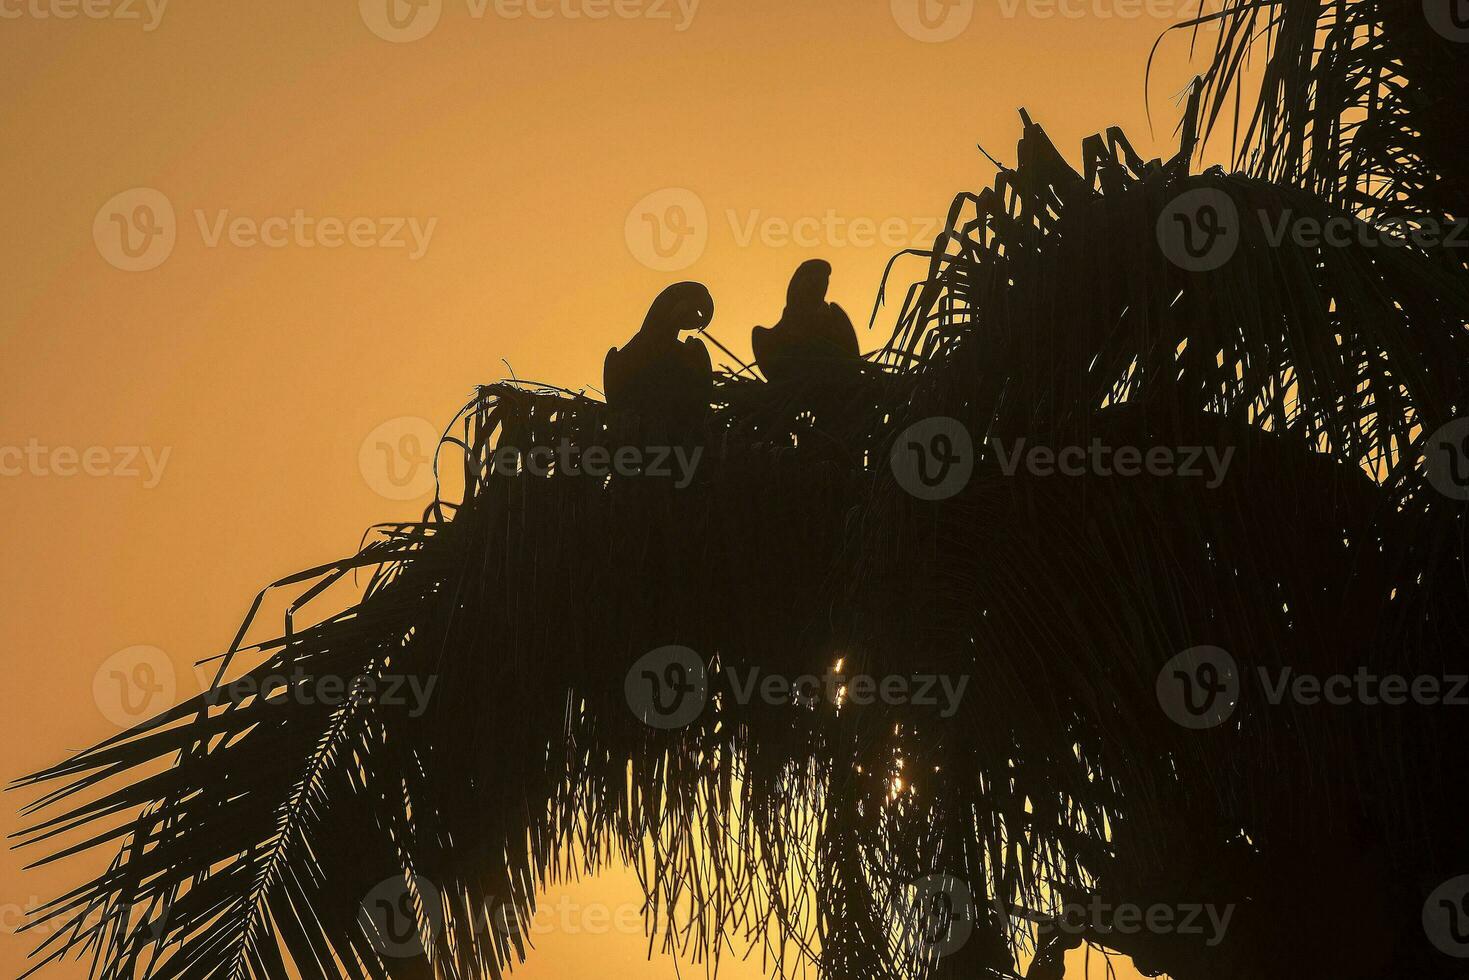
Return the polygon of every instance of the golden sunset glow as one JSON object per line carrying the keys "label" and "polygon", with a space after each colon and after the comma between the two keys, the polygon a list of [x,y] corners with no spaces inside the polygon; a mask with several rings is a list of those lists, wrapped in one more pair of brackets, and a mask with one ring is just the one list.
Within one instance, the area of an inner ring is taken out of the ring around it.
{"label": "golden sunset glow", "polygon": [[[479,383],[513,375],[598,394],[603,356],[635,331],[653,295],[680,278],[705,282],[717,302],[711,335],[747,361],[751,328],[780,317],[786,282],[797,263],[819,255],[833,263],[832,297],[848,310],[868,351],[886,342],[891,307],[866,329],[883,268],[893,253],[931,240],[956,193],[992,184],[995,159],[1012,163],[1021,106],[1070,154],[1085,136],[1121,124],[1144,157],[1172,155],[1179,94],[1190,77],[1186,35],[1164,41],[1152,70],[1150,131],[1143,73],[1156,38],[1197,4],[1119,0],[975,2],[929,9],[930,0],[426,0],[424,11],[401,0],[223,3],[192,0],[0,0],[6,242],[0,496],[10,520],[0,583],[0,621],[15,676],[0,715],[0,742],[9,778],[56,760],[200,689],[194,662],[224,650],[258,589],[280,576],[354,552],[370,524],[416,516],[430,499],[433,440]],[[649,949],[631,871],[549,888],[520,977],[674,977],[675,963]],[[14,933],[27,910],[94,870],[96,853],[22,873],[40,853],[5,851],[0,862],[0,975],[18,976],[33,941]],[[766,977],[759,951],[719,964],[729,978]],[[922,793],[896,762],[891,797]],[[42,976],[79,980],[88,964],[66,962]],[[918,269],[899,263],[892,302]]]}

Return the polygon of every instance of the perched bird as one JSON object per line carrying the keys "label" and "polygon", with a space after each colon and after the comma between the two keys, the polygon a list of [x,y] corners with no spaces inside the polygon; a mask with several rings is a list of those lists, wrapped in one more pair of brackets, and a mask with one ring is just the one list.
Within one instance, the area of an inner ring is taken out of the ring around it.
{"label": "perched bird", "polygon": [[752,346],[757,363],[768,380],[775,382],[791,379],[803,379],[840,373],[844,367],[854,366],[861,355],[856,332],[849,318],[839,305],[826,301],[832,266],[824,260],[809,260],[798,267],[790,281],[785,309],[779,322],[773,328],[755,327],[752,334]]}
{"label": "perched bird", "polygon": [[654,300],[638,333],[624,347],[609,349],[604,364],[604,388],[609,406],[674,423],[682,423],[702,418],[709,408],[713,382],[712,365],[707,349],[696,337],[680,342],[679,333],[704,328],[712,319],[715,305],[707,288],[698,282],[683,282],[668,287]]}

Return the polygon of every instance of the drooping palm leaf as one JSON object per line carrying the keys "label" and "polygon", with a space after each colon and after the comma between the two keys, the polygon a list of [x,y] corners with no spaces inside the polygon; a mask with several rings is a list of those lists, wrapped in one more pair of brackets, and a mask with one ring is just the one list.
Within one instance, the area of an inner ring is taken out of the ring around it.
{"label": "drooping palm leaf", "polygon": [[[1207,74],[1207,121],[1237,138],[1237,165],[1262,179],[1307,189],[1327,203],[1378,222],[1432,223],[1444,229],[1469,215],[1469,150],[1463,139],[1460,94],[1469,82],[1469,47],[1463,30],[1453,28],[1453,0],[1224,0],[1220,9],[1205,13],[1177,30],[1218,29],[1212,65]],[[1440,254],[1462,266],[1469,241]],[[1260,72],[1260,91],[1244,90],[1250,72]],[[1242,125],[1235,125],[1242,108],[1246,115]]]}

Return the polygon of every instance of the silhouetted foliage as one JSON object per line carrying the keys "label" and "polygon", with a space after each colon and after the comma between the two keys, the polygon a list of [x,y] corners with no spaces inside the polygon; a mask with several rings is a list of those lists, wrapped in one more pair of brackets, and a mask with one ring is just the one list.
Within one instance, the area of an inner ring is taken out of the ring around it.
{"label": "silhouetted foliage", "polygon": [[[1116,129],[1085,141],[1078,173],[1027,117],[1015,164],[978,194],[961,194],[898,311],[893,339],[849,377],[815,377],[799,386],[717,374],[690,482],[495,468],[500,448],[645,446],[644,422],[562,389],[505,383],[484,387],[451,426],[440,453],[444,488],[421,522],[381,526],[358,555],[276,583],[313,595],[363,568],[372,574],[355,602],[266,641],[247,643],[249,621],[221,663],[219,687],[25,781],[53,787],[28,810],[44,816],[23,843],[80,833],[60,854],[120,841],[119,859],[43,913],[73,926],[43,946],[40,960],[91,952],[103,978],[497,976],[524,952],[536,892],[551,882],[626,861],[643,879],[650,947],[711,961],[757,948],[774,974],[869,977],[1057,975],[1063,949],[1083,940],[1130,954],[1141,969],[1181,978],[1445,976],[1450,962],[1426,941],[1418,918],[1429,890],[1469,866],[1456,752],[1464,728],[1454,707],[1274,704],[1253,684],[1225,723],[1192,731],[1161,712],[1155,682],[1172,657],[1203,644],[1230,651],[1243,678],[1281,669],[1440,675],[1465,669],[1464,509],[1429,486],[1422,457],[1426,436],[1464,411],[1469,390],[1469,291],[1459,265],[1432,248],[1271,241],[1281,215],[1374,218],[1376,204],[1340,191],[1364,165],[1294,151],[1299,94],[1264,115],[1260,171],[1189,173],[1200,112],[1214,112],[1250,19],[1274,4],[1233,4],[1212,86],[1195,89],[1175,159],[1142,161]],[[1047,474],[1012,465],[1017,446],[1086,446],[1200,447],[1231,461],[1216,480]],[[913,702],[747,698],[738,689],[748,672],[825,675],[838,660],[846,673],[967,679],[951,713]],[[640,656],[676,643],[709,664],[705,708],[683,727],[650,727],[628,706],[624,681]],[[1157,229],[1179,195],[1205,189],[1239,213],[1237,250],[1217,268],[1191,272],[1163,254]],[[945,500],[909,493],[890,464],[917,424],[952,418],[976,442],[972,474]],[[1224,935],[1060,929],[1062,902],[1229,905],[1234,918]],[[937,949],[905,914],[915,882],[939,878],[972,892],[972,935],[954,950]],[[395,676],[438,684],[420,713],[364,695],[330,706],[288,696],[312,678]],[[385,955],[361,904],[383,881],[403,884],[423,954]],[[289,677],[272,698],[223,696],[227,677]],[[1318,4],[1318,15],[1368,15],[1378,3]]]}

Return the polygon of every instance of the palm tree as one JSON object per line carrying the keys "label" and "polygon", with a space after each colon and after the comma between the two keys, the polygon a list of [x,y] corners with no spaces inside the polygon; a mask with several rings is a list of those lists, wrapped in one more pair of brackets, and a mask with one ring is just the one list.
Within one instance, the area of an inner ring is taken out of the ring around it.
{"label": "palm tree", "polygon": [[[1462,740],[1453,707],[1275,704],[1260,674],[1454,674],[1465,634],[1463,504],[1440,494],[1423,461],[1429,437],[1463,411],[1469,388],[1469,290],[1460,256],[1443,245],[1307,242],[1272,232],[1306,220],[1458,217],[1465,172],[1440,102],[1383,82],[1395,97],[1360,99],[1387,59],[1404,78],[1442,78],[1441,44],[1397,33],[1396,6],[1372,1],[1228,4],[1213,68],[1193,91],[1175,158],[1143,161],[1116,129],[1087,140],[1076,171],[1027,116],[1015,163],[979,194],[961,194],[900,307],[892,340],[862,374],[798,394],[731,374],[719,379],[693,482],[497,467],[506,447],[641,447],[639,424],[575,392],[523,384],[487,385],[446,430],[440,497],[419,522],[381,526],[358,555],[273,583],[299,592],[279,636],[250,643],[261,598],[220,663],[213,689],[22,782],[49,787],[23,844],[60,841],[49,859],[117,841],[116,861],[45,909],[39,963],[89,953],[103,978],[492,976],[524,954],[530,910],[546,883],[625,861],[639,871],[658,948],[718,961],[735,939],[769,948],[783,976],[814,963],[826,977],[1055,976],[1065,947],[1093,941],[1178,978],[1406,975],[1447,965],[1418,922],[1431,888],[1469,866],[1451,747]],[[1012,466],[1027,446],[1213,449],[1217,478]],[[1235,173],[1190,173],[1190,160],[1237,85],[1240,57],[1263,37],[1267,80]],[[1063,916],[1097,905],[1228,911],[1228,928],[1122,930]],[[1236,685],[1207,726],[1178,724],[1159,700],[1173,672]],[[962,695],[945,703],[858,697],[857,676],[963,679]],[[750,672],[826,675],[836,668],[849,682],[835,697],[749,697]],[[633,696],[642,668],[693,689],[695,713],[663,722]],[[1206,230],[1201,200],[1228,255],[1178,253],[1169,235]],[[909,453],[958,475],[930,494],[903,476]],[[368,582],[344,607],[309,613],[362,569]],[[1348,22],[1372,39],[1363,47],[1330,40]],[[341,697],[320,697],[322,680],[346,679]]]}
{"label": "palm tree", "polygon": [[[1223,0],[1222,11],[1178,27],[1187,31],[1218,20],[1221,24],[1208,81],[1210,123],[1222,117],[1235,123],[1237,165],[1259,178],[1305,189],[1341,210],[1382,223],[1463,218],[1469,208],[1469,151],[1461,137],[1461,111],[1455,94],[1469,69],[1469,29],[1452,0],[1427,0],[1423,3],[1370,0]],[[1252,69],[1259,71],[1260,89],[1252,104],[1243,103],[1241,74]],[[1439,256],[1463,262],[1464,250],[1451,250]],[[1255,55],[1263,55],[1263,65],[1251,64]]]}

